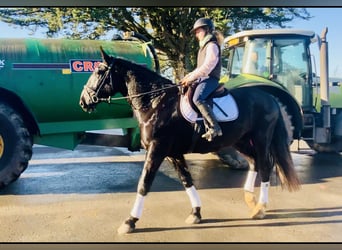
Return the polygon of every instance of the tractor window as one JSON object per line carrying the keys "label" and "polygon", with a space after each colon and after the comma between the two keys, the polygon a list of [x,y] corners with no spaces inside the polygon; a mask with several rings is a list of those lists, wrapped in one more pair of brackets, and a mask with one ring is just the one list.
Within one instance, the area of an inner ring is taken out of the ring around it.
{"label": "tractor window", "polygon": [[229,51],[223,51],[223,58],[229,57],[227,68],[226,68],[230,77],[233,78],[242,73],[251,74],[267,77],[269,76],[269,63],[268,61],[269,57],[267,51],[269,40],[261,39],[253,39],[229,49]]}
{"label": "tractor window", "polygon": [[268,49],[269,40],[261,39],[254,39],[246,42],[246,46],[245,48],[246,50],[244,55],[241,73],[244,73],[258,75],[264,77],[268,77],[269,75],[269,69],[268,65],[269,65],[267,53],[267,47]]}
{"label": "tractor window", "polygon": [[272,52],[273,52],[273,60],[272,67],[273,79],[285,86],[292,95],[294,95],[298,102],[304,106],[310,101],[309,96],[309,86],[307,82],[308,70],[308,57],[306,49],[304,40],[300,39],[278,39],[274,40]]}
{"label": "tractor window", "polygon": [[228,75],[233,78],[241,73],[242,62],[244,53],[244,46],[237,46],[232,50],[230,50],[230,55],[228,55],[232,58],[228,61],[231,61],[231,65],[227,65],[228,72],[231,73]]}

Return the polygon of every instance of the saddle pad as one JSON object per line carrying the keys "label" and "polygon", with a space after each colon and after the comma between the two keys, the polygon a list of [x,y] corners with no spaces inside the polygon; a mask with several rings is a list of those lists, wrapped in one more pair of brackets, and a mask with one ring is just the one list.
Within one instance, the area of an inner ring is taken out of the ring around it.
{"label": "saddle pad", "polygon": [[[229,94],[227,95],[222,97],[216,98],[213,99],[213,111],[216,117],[217,121],[222,122],[232,121],[238,118],[239,113],[237,105],[233,97]],[[183,95],[181,96],[180,105],[180,109],[182,114],[185,119],[192,123],[193,123],[204,118],[200,117],[199,117],[198,113],[192,108],[189,102],[188,97],[187,95]]]}

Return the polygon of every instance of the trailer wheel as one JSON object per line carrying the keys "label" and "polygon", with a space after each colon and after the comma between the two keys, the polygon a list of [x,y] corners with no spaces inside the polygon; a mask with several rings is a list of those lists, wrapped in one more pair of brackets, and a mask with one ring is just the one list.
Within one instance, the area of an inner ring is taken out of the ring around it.
{"label": "trailer wheel", "polygon": [[0,189],[6,186],[10,183],[16,180],[27,167],[32,155],[32,148],[33,142],[32,137],[30,133],[25,125],[23,120],[19,114],[12,108],[8,105],[0,102]]}

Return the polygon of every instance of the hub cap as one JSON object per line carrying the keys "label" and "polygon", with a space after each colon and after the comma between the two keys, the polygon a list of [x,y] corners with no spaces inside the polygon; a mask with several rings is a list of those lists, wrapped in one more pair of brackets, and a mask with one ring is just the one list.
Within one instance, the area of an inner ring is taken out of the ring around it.
{"label": "hub cap", "polygon": [[2,157],[4,150],[4,141],[1,135],[0,136],[0,159]]}

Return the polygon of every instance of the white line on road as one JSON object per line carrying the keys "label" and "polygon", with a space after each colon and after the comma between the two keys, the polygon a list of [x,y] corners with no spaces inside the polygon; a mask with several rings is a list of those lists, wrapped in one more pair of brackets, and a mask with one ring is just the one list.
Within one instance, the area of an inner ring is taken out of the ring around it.
{"label": "white line on road", "polygon": [[[136,155],[114,156],[110,156],[92,157],[70,158],[60,158],[38,159],[34,159],[29,162],[29,166],[34,165],[57,164],[61,164],[80,163],[97,163],[120,162],[143,162],[144,160],[145,155],[143,154],[138,154],[140,155]],[[211,154],[188,154],[184,156],[188,160],[199,160],[218,159],[217,155]]]}

